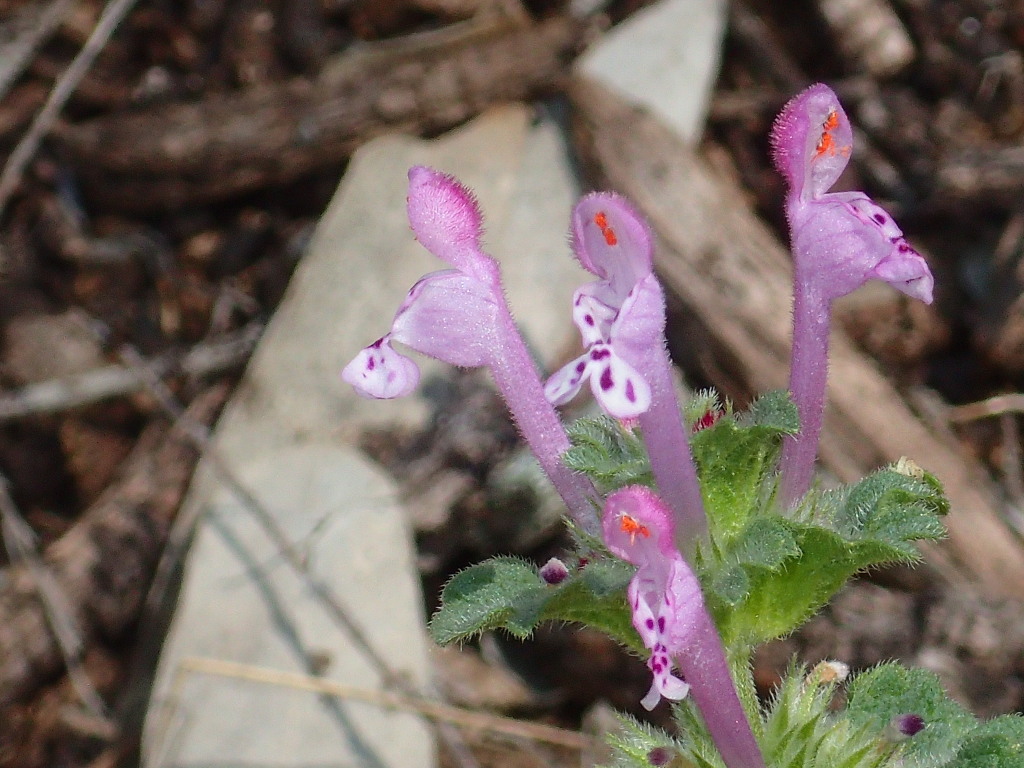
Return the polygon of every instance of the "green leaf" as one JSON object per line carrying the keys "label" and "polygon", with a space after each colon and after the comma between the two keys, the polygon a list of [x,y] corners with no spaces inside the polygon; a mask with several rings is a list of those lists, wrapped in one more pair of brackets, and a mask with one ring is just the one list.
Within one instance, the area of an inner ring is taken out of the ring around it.
{"label": "green leaf", "polygon": [[782,436],[794,432],[797,422],[796,410],[785,393],[769,393],[752,403],[750,411],[738,416],[727,413],[712,426],[694,434],[691,443],[701,485],[713,543],[720,548],[725,547],[742,532],[752,517],[767,504],[771,489],[766,480],[774,469]]}
{"label": "green leaf", "polygon": [[570,449],[563,454],[562,461],[571,469],[585,474],[591,478],[604,494],[630,484],[653,485],[653,480],[646,451],[638,435],[632,431],[624,429],[616,420],[606,416],[590,418],[580,418],[567,428],[571,444]]}
{"label": "green leaf", "polygon": [[949,768],[1021,768],[1024,764],[1024,719],[1019,715],[1005,715],[979,725],[967,735],[954,760],[949,764]]}
{"label": "green leaf", "polygon": [[787,635],[829,600],[852,575],[868,567],[895,562],[908,562],[917,559],[916,540],[940,538],[945,533],[939,517],[947,507],[936,482],[927,475],[913,476],[885,468],[854,485],[835,491],[809,495],[793,521],[771,512],[760,512],[721,549],[715,562],[705,562],[701,574],[709,594],[709,602],[725,644],[754,644]]}
{"label": "green leaf", "polygon": [[442,591],[441,606],[431,619],[430,630],[435,641],[442,645],[465,640],[487,630],[502,629],[519,638],[527,638],[541,622],[551,620],[581,623],[603,631],[637,653],[643,653],[643,645],[633,626],[624,591],[635,570],[628,564],[611,557],[590,562],[584,567],[575,569],[566,580],[555,586],[543,581],[532,564],[511,557],[496,557],[455,574]]}
{"label": "green leaf", "polygon": [[[866,728],[880,738],[885,739],[887,728],[894,717],[906,714],[918,714],[925,720],[926,728],[902,744],[900,752],[905,768],[937,768],[945,765],[956,755],[964,737],[975,727],[975,719],[968,711],[947,697],[935,675],[921,669],[908,669],[891,662],[856,676],[848,688],[847,716],[852,723]],[[972,764],[955,762],[950,767],[965,768]],[[992,768],[999,763],[987,763],[985,768]]]}
{"label": "green leaf", "polygon": [[538,594],[547,586],[539,576],[536,568],[528,562],[510,557],[499,557],[471,566],[452,577],[441,592],[442,606],[431,619],[430,630],[435,641],[442,645],[469,638],[485,630],[503,627],[517,637],[528,637],[536,623],[529,620],[529,607],[534,606]]}

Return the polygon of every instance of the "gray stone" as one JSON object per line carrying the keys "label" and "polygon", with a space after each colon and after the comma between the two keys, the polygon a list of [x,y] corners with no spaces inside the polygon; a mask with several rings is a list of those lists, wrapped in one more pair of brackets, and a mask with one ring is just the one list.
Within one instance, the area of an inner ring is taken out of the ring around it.
{"label": "gray stone", "polygon": [[689,141],[697,141],[702,132],[711,95],[718,72],[722,39],[725,27],[726,0],[659,0],[637,12],[608,32],[578,60],[577,67],[580,72],[614,90],[638,105],[648,108]]}
{"label": "gray stone", "polygon": [[[418,277],[445,266],[414,242],[405,215],[406,172],[410,165],[424,164],[455,174],[476,192],[488,222],[488,241],[504,264],[512,304],[541,358],[550,362],[573,342],[570,294],[585,277],[569,256],[564,236],[576,189],[558,132],[547,121],[531,128],[532,111],[522,106],[497,109],[435,142],[386,136],[358,151],[219,425],[214,445],[234,474],[307,557],[310,570],[334,592],[379,654],[421,690],[429,684],[427,645],[407,513],[398,505],[395,484],[354,448],[364,429],[396,422],[413,427],[428,415],[426,404],[417,396],[391,401],[363,400],[339,379],[339,370],[359,349],[386,331],[397,307]],[[183,669],[183,659],[203,657],[291,672],[319,671],[328,679],[366,688],[379,687],[379,677],[358,646],[328,615],[207,459],[201,465],[181,513],[202,515],[184,574],[179,602],[161,658],[144,737],[145,766],[318,765],[429,767],[436,761],[431,733],[420,719],[288,688]],[[418,357],[425,376],[445,369]]]}

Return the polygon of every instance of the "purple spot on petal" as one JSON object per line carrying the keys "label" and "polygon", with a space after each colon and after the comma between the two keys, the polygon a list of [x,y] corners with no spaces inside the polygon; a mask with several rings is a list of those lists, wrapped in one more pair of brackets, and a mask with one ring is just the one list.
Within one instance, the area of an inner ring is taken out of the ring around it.
{"label": "purple spot on petal", "polygon": [[660,632],[664,632],[666,623],[665,622],[665,618],[663,617],[659,617],[658,620],[658,628]]}
{"label": "purple spot on petal", "polygon": [[629,380],[627,380],[625,395],[628,401],[632,403],[636,403],[636,397],[633,382]]}
{"label": "purple spot on petal", "polygon": [[369,371],[373,371],[376,366],[376,360],[371,356],[367,359],[366,369]]}
{"label": "purple spot on petal", "polygon": [[581,361],[577,365],[575,369],[578,374],[582,374],[584,371],[586,367],[586,363]]}
{"label": "purple spot on petal", "polygon": [[875,213],[872,218],[877,224],[881,225],[886,222],[886,218],[883,214],[879,213]]}
{"label": "purple spot on petal", "polygon": [[912,251],[912,248],[905,242],[899,242],[897,249],[900,253],[906,253]]}
{"label": "purple spot on petal", "polygon": [[592,360],[597,361],[608,358],[611,354],[610,350],[603,348],[600,348],[591,350],[590,356]]}
{"label": "purple spot on petal", "polygon": [[648,618],[645,623],[648,629],[653,629],[654,627],[654,621],[652,618]]}
{"label": "purple spot on petal", "polygon": [[382,344],[384,340],[383,336],[376,341],[372,344],[371,343],[370,348],[376,349],[381,347]]}
{"label": "purple spot on petal", "polygon": [[600,385],[602,389],[606,391],[611,389],[614,384],[610,366],[606,367],[603,371],[600,377]]}
{"label": "purple spot on petal", "polygon": [[592,316],[588,314],[584,316],[584,320],[589,326],[593,326],[595,324],[594,320]]}

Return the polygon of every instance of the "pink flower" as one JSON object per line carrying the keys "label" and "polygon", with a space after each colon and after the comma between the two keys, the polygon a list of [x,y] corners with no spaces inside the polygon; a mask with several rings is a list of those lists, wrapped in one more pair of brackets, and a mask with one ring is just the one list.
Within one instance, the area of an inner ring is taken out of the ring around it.
{"label": "pink flower", "polygon": [[550,377],[544,389],[548,400],[558,406],[571,400],[588,378],[597,401],[606,412],[622,420],[638,419],[659,489],[674,511],[681,548],[691,554],[699,541],[706,538],[707,527],[702,498],[688,441],[688,432],[682,420],[665,339],[665,302],[662,289],[653,271],[653,239],[647,223],[623,198],[609,193],[595,193],[582,198],[572,214],[572,248],[581,265],[600,279],[576,290],[572,315],[587,351]]}
{"label": "pink flower", "polygon": [[651,406],[651,388],[635,365],[649,347],[660,342],[664,326],[664,301],[660,286],[652,273],[650,234],[642,221],[622,198],[608,193],[594,193],[582,199],[575,209],[572,217],[574,250],[582,266],[602,279],[578,288],[574,296],[573,319],[580,331],[586,352],[550,377],[545,387],[546,397],[555,405],[565,404],[579,392],[588,378],[595,397],[607,413],[622,419],[639,416]]}
{"label": "pink flower", "polygon": [[605,543],[615,555],[637,566],[637,571],[628,588],[633,624],[651,654],[648,665],[653,675],[652,687],[641,703],[648,710],[653,709],[662,696],[674,700],[685,698],[690,686],[673,675],[673,654],[678,652],[693,611],[703,610],[703,601],[698,582],[673,543],[671,513],[650,489],[633,485],[613,493],[606,501],[603,523]]}
{"label": "pink flower", "polygon": [[794,258],[794,304],[793,353],[789,389],[800,416],[801,432],[784,440],[779,496],[784,507],[794,507],[811,486],[823,413],[826,387],[828,343],[832,301],[855,290],[870,279],[882,279],[908,295],[928,303],[932,302],[934,281],[926,262],[908,243],[890,215],[861,192],[828,193],[848,163],[852,152],[852,127],[834,92],[823,84],[813,85],[787,103],[773,126],[771,140],[776,168],[786,178],[789,188],[786,205]]}
{"label": "pink flower", "polygon": [[414,390],[419,381],[419,369],[413,361],[393,349],[391,341],[400,342],[422,353],[456,366],[475,367],[487,365],[495,354],[500,354],[500,344],[495,332],[504,304],[497,263],[480,248],[482,218],[471,194],[453,179],[423,167],[413,167],[409,173],[408,213],[411,226],[419,241],[436,256],[455,268],[428,274],[414,285],[395,315],[390,331],[357,355],[342,371],[342,378],[364,396],[386,398],[405,396]]}
{"label": "pink flower", "polygon": [[795,266],[799,278],[824,298],[833,299],[850,293],[869,279],[881,279],[914,298],[931,303],[934,281],[926,262],[905,240],[902,232],[890,216],[862,192],[829,193],[828,189],[836,182],[848,163],[852,153],[852,130],[847,116],[833,91],[823,83],[811,86],[788,102],[776,120],[771,136],[775,167],[786,179],[789,186],[786,209],[792,235]]}
{"label": "pink flower", "polygon": [[[675,545],[672,513],[653,491],[643,486],[628,486],[610,495],[606,501],[603,513],[603,531],[606,543],[611,552],[638,567],[627,591],[632,613],[632,622],[651,655],[647,664],[653,675],[652,688],[640,703],[650,710],[662,699],[678,700],[690,694],[697,705],[725,765],[731,768],[764,768],[764,761],[735,687],[720,638],[705,605],[699,581]],[[678,667],[682,676],[673,675],[673,667]]]}
{"label": "pink flower", "polygon": [[590,534],[598,531],[593,511],[597,495],[590,480],[569,470],[560,459],[570,444],[559,417],[547,400],[532,358],[517,329],[503,293],[498,265],[481,247],[482,217],[471,193],[451,177],[425,167],[415,167],[409,170],[408,215],[413,232],[424,247],[453,268],[426,275],[412,287],[393,319],[390,331],[355,356],[342,372],[342,378],[364,396],[393,399],[413,392],[420,378],[417,364],[391,347],[397,341],[417,351],[456,366],[488,368],[517,425],[540,464],[565,501],[576,522]]}

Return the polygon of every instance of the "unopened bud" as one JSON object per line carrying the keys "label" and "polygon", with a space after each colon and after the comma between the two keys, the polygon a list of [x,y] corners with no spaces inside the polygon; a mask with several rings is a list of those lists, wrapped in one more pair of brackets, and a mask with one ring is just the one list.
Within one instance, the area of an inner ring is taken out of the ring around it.
{"label": "unopened bud", "polygon": [[569,573],[567,566],[560,560],[553,557],[545,565],[540,568],[540,576],[548,585],[556,585],[562,582],[568,577]]}
{"label": "unopened bud", "polygon": [[887,737],[892,741],[896,742],[903,741],[915,735],[921,731],[926,727],[926,723],[924,719],[921,715],[913,713],[907,713],[893,717],[886,730]]}
{"label": "unopened bud", "polygon": [[825,660],[816,665],[811,671],[808,677],[808,681],[815,685],[822,685],[841,684],[848,678],[850,671],[849,666],[842,662],[834,660]]}
{"label": "unopened bud", "polygon": [[648,752],[647,757],[649,764],[657,768],[661,768],[668,765],[671,761],[673,757],[672,751],[665,747],[655,747]]}

